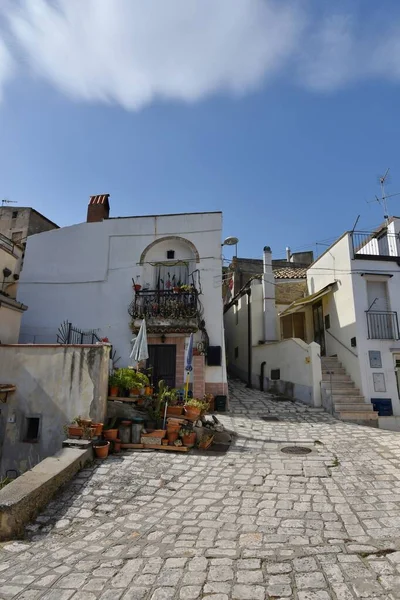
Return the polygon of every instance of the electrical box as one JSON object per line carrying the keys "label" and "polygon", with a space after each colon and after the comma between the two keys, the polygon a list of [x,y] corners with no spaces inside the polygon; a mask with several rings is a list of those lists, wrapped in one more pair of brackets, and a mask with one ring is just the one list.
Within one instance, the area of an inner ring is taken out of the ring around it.
{"label": "electrical box", "polygon": [[373,368],[382,368],[382,364],[381,353],[380,351],[369,351],[369,357],[370,367]]}

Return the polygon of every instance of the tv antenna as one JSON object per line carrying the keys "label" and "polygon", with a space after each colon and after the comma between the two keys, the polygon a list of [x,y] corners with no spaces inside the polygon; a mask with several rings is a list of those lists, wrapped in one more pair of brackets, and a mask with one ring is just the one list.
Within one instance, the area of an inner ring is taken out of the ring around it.
{"label": "tv antenna", "polygon": [[384,213],[384,218],[387,225],[389,220],[389,215],[387,201],[390,198],[400,195],[400,192],[392,194],[386,194],[386,187],[385,187],[388,182],[390,167],[388,167],[384,175],[378,177],[379,182],[381,190],[381,197],[375,196],[374,200],[368,202],[378,202],[383,209]]}
{"label": "tv antenna", "polygon": [[2,202],[2,206],[4,206],[8,204],[17,204],[17,201],[13,201],[5,198],[3,200],[2,198],[1,204]]}

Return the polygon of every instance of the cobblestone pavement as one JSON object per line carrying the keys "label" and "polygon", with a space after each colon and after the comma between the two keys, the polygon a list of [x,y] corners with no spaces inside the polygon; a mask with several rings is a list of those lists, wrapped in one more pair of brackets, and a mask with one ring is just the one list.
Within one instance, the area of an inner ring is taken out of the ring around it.
{"label": "cobblestone pavement", "polygon": [[[233,383],[230,414],[222,417],[226,426],[237,433],[236,443],[227,454],[204,453],[198,454],[125,453],[82,471],[28,528],[26,540],[5,544],[0,550],[0,598],[24,600],[143,600],[195,600],[200,597],[215,600],[266,600],[272,598],[289,598],[304,600],[400,599],[400,434],[342,423],[322,412],[289,402],[278,401],[261,392],[246,390],[242,384]],[[281,447],[306,446],[313,452],[300,456],[281,453]],[[263,421],[260,416],[278,417],[280,421]]]}

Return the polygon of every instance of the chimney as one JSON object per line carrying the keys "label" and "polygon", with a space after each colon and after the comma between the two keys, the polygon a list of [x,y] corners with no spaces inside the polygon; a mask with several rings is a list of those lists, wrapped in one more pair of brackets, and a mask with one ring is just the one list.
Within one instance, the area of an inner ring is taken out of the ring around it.
{"label": "chimney", "polygon": [[291,252],[290,247],[286,247],[286,256],[287,262],[290,262],[291,260]]}
{"label": "chimney", "polygon": [[266,246],[263,253],[263,314],[264,336],[264,341],[277,341],[277,314],[275,302],[275,287],[274,276],[272,266],[272,253],[270,247]]}
{"label": "chimney", "polygon": [[96,222],[100,222],[104,220],[109,218],[110,207],[109,204],[109,194],[99,195],[91,196],[89,201],[87,215],[87,223]]}

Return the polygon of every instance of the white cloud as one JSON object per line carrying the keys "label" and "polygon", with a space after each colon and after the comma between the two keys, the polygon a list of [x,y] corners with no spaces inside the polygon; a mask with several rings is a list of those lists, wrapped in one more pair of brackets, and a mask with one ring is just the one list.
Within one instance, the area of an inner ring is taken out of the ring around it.
{"label": "white cloud", "polygon": [[258,0],[59,0],[55,5],[47,0],[21,0],[20,10],[14,10],[8,14],[11,31],[24,52],[26,61],[32,70],[70,96],[91,101],[114,101],[130,109],[137,109],[157,98],[162,98],[194,101],[220,91],[242,93],[257,86],[283,66],[296,45],[302,28],[302,20],[298,12],[286,1]]}
{"label": "white cloud", "polygon": [[[194,102],[218,93],[243,94],[257,88],[277,74],[285,73],[299,84],[314,91],[330,92],[365,78],[382,78],[400,82],[400,22],[394,14],[390,15],[390,28],[380,18],[376,32],[371,25],[374,21],[372,13],[365,12],[362,29],[360,19],[353,14],[338,14],[331,12],[318,17],[312,6],[321,0],[219,0],[1,0],[0,12],[6,25],[7,41],[12,40],[14,60],[21,70],[41,78],[71,97],[84,101],[117,103],[131,110],[137,110],[157,99],[167,99]],[[11,52],[0,39],[0,92],[12,70]]]}

